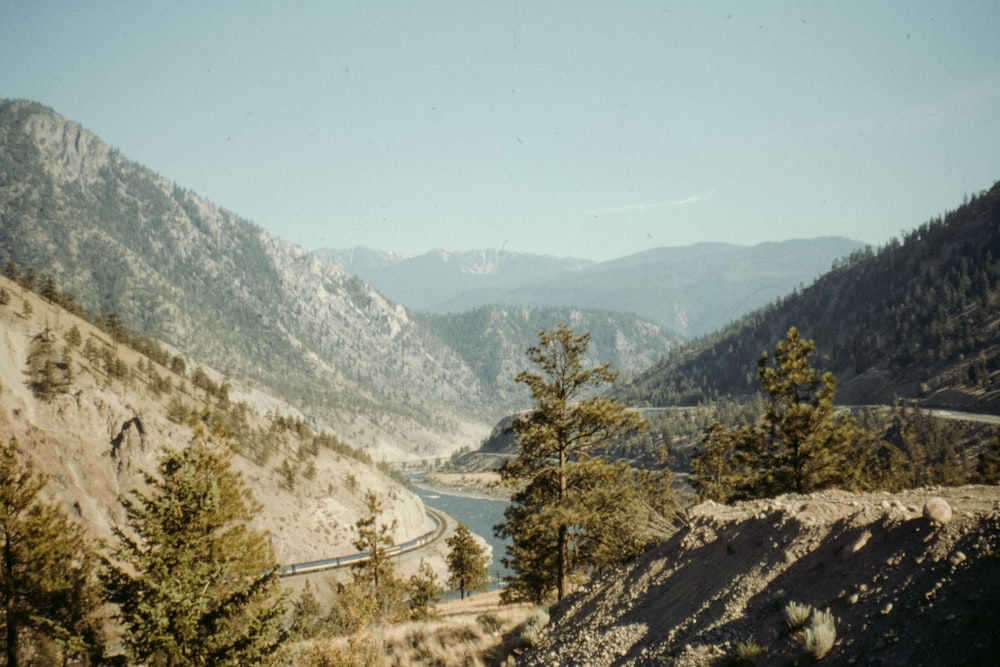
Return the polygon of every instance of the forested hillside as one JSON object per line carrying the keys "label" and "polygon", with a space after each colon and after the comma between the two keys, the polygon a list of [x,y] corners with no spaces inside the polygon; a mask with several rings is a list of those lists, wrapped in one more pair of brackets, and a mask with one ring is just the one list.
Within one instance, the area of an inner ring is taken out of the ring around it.
{"label": "forested hillside", "polygon": [[457,358],[414,326],[403,309],[388,302],[362,281],[298,248],[274,238],[255,225],[121,157],[91,133],[38,104],[14,101],[0,103],[0,261],[44,274],[91,312],[114,311],[128,328],[163,341],[241,381],[259,384],[302,408],[339,434],[386,456],[448,446],[448,436],[460,442],[480,431],[485,408],[475,379]]}
{"label": "forested hillside", "polygon": [[366,489],[393,500],[386,509],[399,524],[398,541],[408,540],[428,530],[421,502],[382,471],[367,453],[327,433],[318,433],[294,410],[258,412],[245,400],[247,396],[229,386],[215,370],[191,363],[182,353],[171,354],[146,340],[134,339],[105,319],[100,327],[60,306],[67,296],[50,299],[25,287],[27,274],[21,274],[18,283],[0,275],[0,440],[13,440],[37,470],[50,478],[45,495],[80,521],[89,536],[111,539],[114,528],[123,522],[123,500],[145,484],[145,474],[154,472],[163,447],[180,449],[203,436],[224,444],[235,455],[234,466],[248,478],[255,495],[268,509],[254,515],[253,525],[271,533],[271,544],[283,564],[353,553],[351,523],[363,513]]}
{"label": "forested hillside", "polygon": [[935,217],[878,250],[857,251],[810,286],[741,319],[721,331],[692,342],[636,378],[622,390],[629,403],[658,406],[689,405],[723,396],[744,397],[758,391],[756,363],[792,325],[816,344],[816,367],[837,375],[839,404],[889,403],[896,397],[919,399],[929,406],[956,407],[973,410],[1000,409],[1000,194],[999,183],[943,216]]}

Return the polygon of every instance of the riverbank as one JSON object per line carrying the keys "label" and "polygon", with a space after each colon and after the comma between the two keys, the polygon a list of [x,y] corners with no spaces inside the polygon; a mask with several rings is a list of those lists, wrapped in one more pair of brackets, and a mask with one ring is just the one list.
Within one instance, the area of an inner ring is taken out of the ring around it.
{"label": "riverbank", "polygon": [[481,500],[487,500],[510,501],[510,489],[499,485],[500,477],[498,473],[492,472],[470,473],[440,473],[436,472],[426,474],[419,478],[415,478],[408,480],[412,485],[431,493],[439,493]]}

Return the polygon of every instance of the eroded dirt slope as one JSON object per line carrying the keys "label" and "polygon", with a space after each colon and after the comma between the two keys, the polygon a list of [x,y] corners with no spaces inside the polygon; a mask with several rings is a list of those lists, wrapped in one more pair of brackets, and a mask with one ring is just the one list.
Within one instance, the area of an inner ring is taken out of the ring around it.
{"label": "eroded dirt slope", "polygon": [[[691,509],[686,527],[635,562],[599,580],[562,603],[541,643],[521,661],[528,665],[692,665],[734,664],[737,644],[752,639],[764,650],[754,665],[811,664],[802,646],[802,633],[789,631],[782,611],[790,600],[830,610],[836,619],[837,642],[822,664],[893,665],[1000,665],[1000,487],[968,486],[859,495],[840,492],[794,495],[727,506],[708,502]],[[951,509],[951,519],[943,524],[924,517],[926,501],[942,497]]]}

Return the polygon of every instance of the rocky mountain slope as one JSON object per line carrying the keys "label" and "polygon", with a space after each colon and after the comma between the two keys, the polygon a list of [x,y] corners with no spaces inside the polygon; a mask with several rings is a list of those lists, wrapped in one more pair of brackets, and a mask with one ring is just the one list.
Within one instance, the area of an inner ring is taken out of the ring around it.
{"label": "rocky mountain slope", "polygon": [[[36,103],[0,100],[0,266],[10,262],[48,276],[93,314],[102,310],[117,313],[129,329],[167,343],[198,362],[213,366],[229,377],[253,383],[305,410],[313,421],[382,460],[437,456],[478,441],[507,409],[493,379],[486,384],[453,348],[358,278],[304,250],[277,239],[250,222],[125,159],[89,131]],[[626,341],[618,347],[626,357],[643,343]],[[639,349],[636,358],[651,358],[647,349]],[[658,343],[653,358],[664,348]]]}
{"label": "rocky mountain slope", "polygon": [[539,644],[517,663],[527,665],[673,665],[677,667],[738,664],[751,642],[760,649],[755,658],[741,664],[772,665],[807,664],[812,660],[803,647],[803,629],[790,629],[783,610],[792,602],[831,612],[835,620],[836,640],[823,664],[854,665],[993,665],[1000,654],[1000,607],[1000,487],[969,486],[859,495],[833,491],[740,503],[729,507],[708,502],[689,509],[686,525],[671,538],[628,565],[597,580],[562,603]]}
{"label": "rocky mountain slope", "polygon": [[530,394],[524,386],[511,381],[526,365],[525,351],[538,343],[538,331],[554,328],[558,323],[565,323],[578,332],[591,334],[586,362],[593,365],[609,364],[624,377],[643,371],[665,356],[681,342],[679,338],[663,326],[627,313],[592,311],[551,307],[540,308],[488,306],[462,313],[446,314],[413,313],[412,318],[455,351],[469,367],[484,386],[493,388],[497,406],[510,410],[522,409],[530,404]]}
{"label": "rocky mountain slope", "polygon": [[[209,423],[228,423],[239,452],[233,461],[264,508],[254,521],[255,527],[268,533],[281,563],[302,562],[353,553],[354,522],[365,512],[365,491],[371,490],[384,500],[387,521],[398,520],[395,538],[400,544],[434,528],[417,497],[371,465],[331,447],[310,447],[301,437],[283,432],[261,414],[244,414],[236,406],[247,399],[293,419],[302,417],[280,401],[254,390],[250,396],[234,385],[228,405],[220,407],[194,387],[190,378],[155,365],[156,377],[169,380],[170,390],[154,389],[145,357],[124,345],[114,345],[103,331],[0,276],[0,287],[8,294],[9,303],[0,306],[0,437],[16,439],[21,454],[50,478],[44,491],[70,514],[82,522],[92,536],[110,539],[112,527],[124,520],[121,498],[142,485],[144,472],[155,472],[161,446],[185,447],[195,435],[191,424],[167,417],[173,401],[179,401],[197,415],[211,415]],[[38,396],[33,369],[44,368],[44,354],[51,354],[70,382],[45,399]],[[104,352],[121,361],[125,372],[118,378],[105,371]],[[239,432],[234,415],[243,415],[251,428],[245,439]],[[269,453],[263,453],[249,442],[264,439],[271,443]],[[68,341],[73,326],[80,332],[81,342],[74,347]],[[200,422],[200,428],[210,431],[213,427]]]}
{"label": "rocky mountain slope", "polygon": [[414,310],[441,313],[463,312],[489,305],[512,307],[568,307],[591,310],[625,312],[659,324],[683,336],[699,336],[716,330],[732,320],[776,300],[829,270],[834,262],[865,246],[859,242],[832,237],[761,244],[750,247],[707,242],[685,247],[660,248],[605,262],[538,256],[497,249],[453,253],[439,250],[413,257],[365,249],[316,251],[320,255],[364,279],[390,298]]}

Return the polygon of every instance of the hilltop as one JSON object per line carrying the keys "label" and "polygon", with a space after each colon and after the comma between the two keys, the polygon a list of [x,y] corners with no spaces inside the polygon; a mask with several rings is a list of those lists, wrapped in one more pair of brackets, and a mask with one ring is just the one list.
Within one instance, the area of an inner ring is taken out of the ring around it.
{"label": "hilltop", "polygon": [[[996,605],[1000,584],[1000,487],[967,486],[857,495],[836,491],[784,496],[723,506],[708,502],[689,509],[685,524],[675,535],[632,562],[591,583],[567,599],[553,613],[553,620],[540,643],[517,662],[524,665],[650,666],[668,664],[680,667],[738,664],[738,646],[753,641],[763,650],[758,658],[745,664],[766,665],[802,664],[806,659],[800,631],[789,631],[783,612],[790,601],[830,611],[836,620],[836,643],[824,663],[867,665],[989,665],[1000,655],[1000,609]],[[943,524],[925,518],[925,506],[933,498],[945,499],[951,516]]]}

